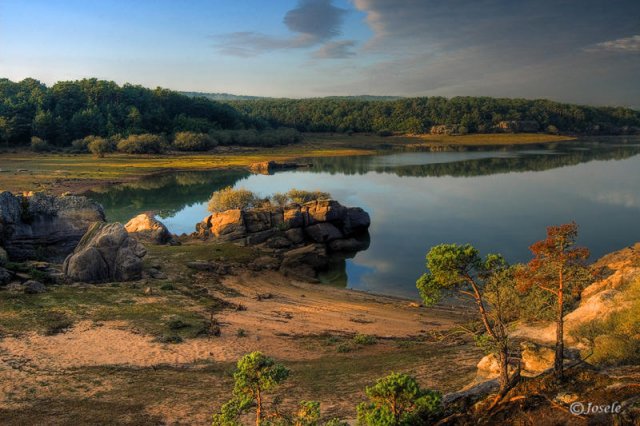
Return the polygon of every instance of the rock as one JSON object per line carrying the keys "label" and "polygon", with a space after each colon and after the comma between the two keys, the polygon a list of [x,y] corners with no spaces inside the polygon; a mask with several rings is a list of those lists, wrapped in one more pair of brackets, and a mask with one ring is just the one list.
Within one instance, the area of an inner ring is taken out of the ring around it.
{"label": "rock", "polygon": [[349,235],[362,232],[368,229],[371,223],[369,214],[361,208],[357,207],[352,207],[347,209],[347,221],[345,225],[345,234]]}
{"label": "rock", "polygon": [[6,285],[6,290],[12,292],[24,292],[25,287],[22,283],[15,281]]}
{"label": "rock", "polygon": [[53,261],[61,261],[74,249],[82,237],[93,223],[105,221],[104,211],[101,206],[85,197],[75,196],[56,197],[39,193],[28,195],[15,196],[4,190],[0,195],[0,245],[4,247],[9,258],[18,261],[41,258]]}
{"label": "rock", "polygon": [[551,348],[539,345],[529,342],[524,342],[521,344],[522,350],[521,358],[522,374],[524,376],[535,376],[553,367],[555,356],[555,351]]}
{"label": "rock", "polygon": [[304,224],[304,219],[301,210],[300,206],[296,205],[291,205],[285,207],[283,211],[283,221],[284,225],[287,229],[296,228],[301,228]]}
{"label": "rock", "polygon": [[272,248],[279,249],[283,249],[288,248],[292,246],[292,242],[288,239],[282,236],[276,236],[273,238],[269,239],[266,243],[267,247]]}
{"label": "rock", "polygon": [[141,241],[154,244],[167,244],[173,239],[172,235],[164,224],[158,220],[150,213],[143,213],[131,219],[125,226],[125,228],[129,234]]}
{"label": "rock", "polygon": [[251,245],[255,245],[260,244],[272,237],[278,232],[274,229],[266,229],[266,230],[250,234],[246,238],[247,244]]}
{"label": "rock", "polygon": [[12,276],[11,272],[6,269],[2,267],[0,267],[0,286],[3,286],[7,284],[11,281],[12,277]]}
{"label": "rock", "polygon": [[33,280],[29,280],[23,284],[24,288],[24,293],[29,294],[37,294],[46,292],[46,288],[45,285],[38,281]]}
{"label": "rock", "polygon": [[5,265],[8,260],[8,255],[4,248],[0,247],[0,265]]}
{"label": "rock", "polygon": [[285,253],[279,270],[286,275],[293,275],[294,277],[308,281],[316,281],[317,271],[327,267],[329,262],[325,247],[320,244],[312,244],[297,249],[291,250]]}
{"label": "rock", "polygon": [[300,244],[304,242],[304,233],[302,229],[300,228],[295,228],[285,231],[284,233],[287,239],[291,241],[294,244]]}
{"label": "rock", "polygon": [[334,252],[353,252],[357,251],[366,250],[369,246],[369,240],[361,240],[354,238],[349,238],[347,239],[339,239],[329,242],[329,249]]}
{"label": "rock", "polygon": [[242,211],[238,209],[235,209],[222,212],[216,212],[204,219],[204,228],[214,236],[223,240],[231,240],[243,238],[246,234],[246,228],[244,222]]}
{"label": "rock", "polygon": [[148,271],[149,276],[154,279],[165,279],[168,277],[163,272],[156,268],[150,268]]}
{"label": "rock", "polygon": [[64,260],[63,271],[66,276],[74,281],[91,282],[128,281],[141,279],[143,266],[142,259],[146,253],[146,249],[135,239],[130,236],[122,224],[118,223],[95,223],[83,237],[74,251]]}
{"label": "rock", "polygon": [[242,214],[247,233],[254,233],[270,229],[272,228],[271,223],[271,211],[264,209],[254,209],[247,211],[243,211]]}
{"label": "rock", "polygon": [[325,223],[317,223],[314,225],[309,226],[304,229],[305,233],[315,242],[320,243],[325,243],[342,238],[343,236],[342,232],[335,226],[330,223],[323,222]]}
{"label": "rock", "polygon": [[321,222],[340,222],[342,223],[346,220],[347,208],[343,206],[338,202],[334,200],[318,200],[303,204],[302,208],[303,216],[306,214],[306,224],[311,225]]}
{"label": "rock", "polygon": [[500,369],[499,363],[497,358],[495,354],[490,354],[485,356],[478,362],[477,367],[477,376],[485,378],[493,378],[498,377]]}

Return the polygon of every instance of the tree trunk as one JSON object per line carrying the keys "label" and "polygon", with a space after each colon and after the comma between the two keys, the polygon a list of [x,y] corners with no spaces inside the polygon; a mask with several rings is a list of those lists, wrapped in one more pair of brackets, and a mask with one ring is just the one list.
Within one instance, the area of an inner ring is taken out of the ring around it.
{"label": "tree trunk", "polygon": [[262,403],[260,390],[258,390],[256,396],[256,400],[257,404],[256,409],[256,426],[260,426],[261,425],[262,413]]}
{"label": "tree trunk", "polygon": [[557,380],[562,380],[563,378],[564,343],[563,338],[563,320],[564,308],[563,303],[564,289],[563,287],[564,283],[563,270],[561,267],[559,274],[558,303],[556,325],[556,343],[554,365],[554,374]]}
{"label": "tree trunk", "polygon": [[500,348],[498,354],[499,367],[500,371],[499,372],[500,394],[506,393],[510,384],[508,366],[508,352],[507,348]]}

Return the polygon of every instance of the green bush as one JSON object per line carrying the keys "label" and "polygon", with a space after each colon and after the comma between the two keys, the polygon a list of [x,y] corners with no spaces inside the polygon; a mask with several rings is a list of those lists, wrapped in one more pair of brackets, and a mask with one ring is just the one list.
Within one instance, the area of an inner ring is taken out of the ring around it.
{"label": "green bush", "polygon": [[51,148],[48,143],[44,140],[38,137],[33,137],[31,138],[31,142],[30,146],[32,151],[37,152],[46,152],[51,150]]}
{"label": "green bush", "polygon": [[83,139],[77,139],[72,141],[71,144],[71,151],[77,153],[85,153],[89,152],[88,149],[88,145],[90,141],[86,138],[81,138]]}
{"label": "green bush", "polygon": [[252,192],[243,188],[235,189],[230,186],[217,191],[212,194],[208,204],[208,210],[212,212],[220,212],[233,209],[246,209],[255,207],[264,201],[258,197]]}
{"label": "green bush", "polygon": [[183,151],[206,151],[216,146],[218,142],[209,135],[205,133],[187,132],[177,132],[174,137],[173,146],[176,150]]}
{"label": "green bush", "polygon": [[132,154],[155,154],[165,152],[167,145],[165,140],[162,136],[150,134],[140,134],[138,135],[132,135],[119,141],[117,145],[117,150],[121,152]]}

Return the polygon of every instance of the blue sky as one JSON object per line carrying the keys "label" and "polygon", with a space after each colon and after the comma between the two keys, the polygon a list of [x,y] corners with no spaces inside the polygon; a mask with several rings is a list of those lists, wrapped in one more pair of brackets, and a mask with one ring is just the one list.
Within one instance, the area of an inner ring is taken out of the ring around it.
{"label": "blue sky", "polygon": [[0,5],[0,75],[17,81],[30,76],[46,83],[90,77],[173,89],[270,96],[300,97],[359,94],[425,96],[483,95],[512,97],[545,98],[582,103],[640,107],[640,3],[636,0],[357,0],[274,0],[270,1],[178,0],[1,0]]}

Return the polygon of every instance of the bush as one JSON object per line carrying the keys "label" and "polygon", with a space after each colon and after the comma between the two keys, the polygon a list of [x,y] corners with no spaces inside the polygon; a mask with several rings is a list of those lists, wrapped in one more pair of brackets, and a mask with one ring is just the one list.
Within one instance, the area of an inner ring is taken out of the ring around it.
{"label": "bush", "polygon": [[180,151],[206,151],[216,146],[218,142],[209,135],[205,133],[185,132],[180,132],[175,134],[173,144],[174,148]]}
{"label": "bush", "polygon": [[387,129],[384,129],[377,132],[378,136],[384,137],[388,137],[394,135],[392,134],[394,133]]}
{"label": "bush", "polygon": [[316,191],[310,191],[300,190],[293,188],[285,194],[292,202],[301,204],[312,201],[319,200],[326,200],[331,198],[330,194],[326,192]]}
{"label": "bush", "polygon": [[118,151],[131,154],[155,154],[164,152],[166,149],[166,141],[162,136],[150,134],[141,134],[139,135],[132,135],[125,139],[120,140],[117,145]]}
{"label": "bush", "polygon": [[89,139],[88,141],[86,137],[81,139],[77,139],[72,141],[71,146],[72,146],[71,150],[72,152],[81,153],[86,153],[90,151],[88,151],[88,147]]}
{"label": "bush", "polygon": [[233,209],[246,209],[255,207],[263,201],[252,192],[243,188],[235,189],[230,186],[217,191],[213,193],[208,204],[208,210],[212,212],[220,212]]}
{"label": "bush", "polygon": [[51,149],[48,143],[44,140],[38,137],[32,137],[31,140],[31,149],[35,152],[46,152],[51,150]]}
{"label": "bush", "polygon": [[376,339],[375,336],[363,334],[357,334],[353,339],[354,343],[361,345],[372,345],[376,343]]}
{"label": "bush", "polygon": [[93,136],[88,137],[83,140],[88,140],[87,150],[96,156],[100,158],[104,157],[106,153],[114,152],[115,148],[114,144],[109,140],[101,137]]}

